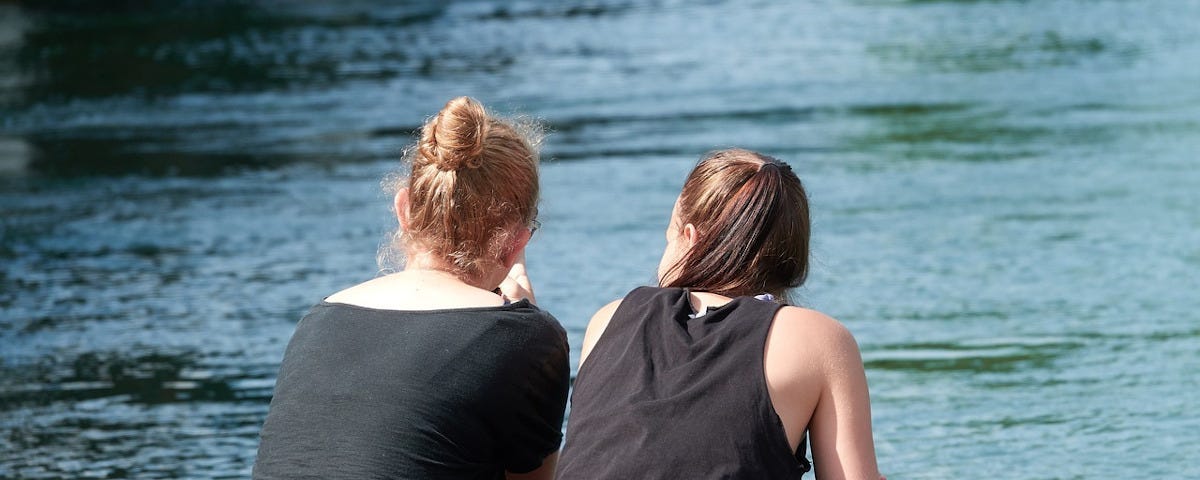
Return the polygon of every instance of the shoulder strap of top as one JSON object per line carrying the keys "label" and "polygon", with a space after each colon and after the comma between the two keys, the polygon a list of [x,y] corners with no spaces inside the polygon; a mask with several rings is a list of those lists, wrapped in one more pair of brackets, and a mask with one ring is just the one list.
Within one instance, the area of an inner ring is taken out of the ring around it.
{"label": "shoulder strap of top", "polygon": [[[649,304],[666,295],[670,295],[676,297],[684,292],[682,289],[676,289],[647,286],[640,286],[629,292],[622,300],[614,312],[609,324],[609,328],[623,323],[625,318],[635,316],[637,312],[642,312],[646,311]],[[673,299],[666,303],[674,303]]]}
{"label": "shoulder strap of top", "polygon": [[646,286],[639,286],[630,291],[623,299],[622,304],[632,301],[632,303],[640,303],[663,291],[664,289],[660,287]]}

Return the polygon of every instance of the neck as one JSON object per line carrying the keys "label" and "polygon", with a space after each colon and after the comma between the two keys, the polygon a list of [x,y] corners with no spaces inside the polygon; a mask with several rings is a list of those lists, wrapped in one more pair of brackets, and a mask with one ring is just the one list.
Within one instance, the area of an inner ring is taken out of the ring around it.
{"label": "neck", "polygon": [[428,254],[414,254],[410,251],[403,272],[430,274],[442,276],[484,290],[491,291],[495,289],[504,278],[506,271],[497,275],[492,272],[485,272],[477,278],[466,277],[458,274],[444,262],[434,258]]}

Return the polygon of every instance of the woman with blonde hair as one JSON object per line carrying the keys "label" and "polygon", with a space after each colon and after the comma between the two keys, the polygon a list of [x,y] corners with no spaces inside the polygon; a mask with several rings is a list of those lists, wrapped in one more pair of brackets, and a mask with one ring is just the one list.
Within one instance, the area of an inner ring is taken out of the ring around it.
{"label": "woman with blonde hair", "polygon": [[788,291],[801,285],[807,277],[810,227],[807,198],[801,183],[788,165],[768,156],[745,150],[724,150],[706,155],[688,176],[666,229],[667,245],[658,270],[660,287],[640,287],[596,312],[586,330],[557,479],[798,478],[810,468],[805,456],[805,438],[810,434],[817,479],[879,479],[871,431],[869,398],[863,364],[854,337],[839,322],[817,311],[787,305]]}
{"label": "woman with blonde hair", "polygon": [[564,330],[553,316],[535,306],[532,288],[524,269],[524,248],[535,230],[539,188],[536,140],[513,123],[490,115],[477,101],[463,96],[452,100],[424,125],[419,141],[406,155],[412,171],[393,199],[400,230],[396,238],[407,258],[403,270],[338,291],[313,307],[298,325],[285,353],[261,437],[253,478],[441,478],[448,479],[549,478],[554,471],[569,380],[568,348]]}

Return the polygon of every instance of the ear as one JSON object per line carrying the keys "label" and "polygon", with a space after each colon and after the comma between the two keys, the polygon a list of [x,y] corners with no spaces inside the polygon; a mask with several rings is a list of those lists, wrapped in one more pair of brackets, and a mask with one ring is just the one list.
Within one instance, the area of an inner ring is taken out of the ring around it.
{"label": "ear", "polygon": [[409,209],[410,205],[409,196],[409,188],[405,187],[400,189],[396,194],[394,198],[394,208],[402,230],[408,230],[410,222],[410,213]]}
{"label": "ear", "polygon": [[696,228],[693,224],[687,223],[689,224],[685,224],[681,230],[681,235],[686,244],[687,249],[691,249],[695,244],[697,240],[697,232]]}

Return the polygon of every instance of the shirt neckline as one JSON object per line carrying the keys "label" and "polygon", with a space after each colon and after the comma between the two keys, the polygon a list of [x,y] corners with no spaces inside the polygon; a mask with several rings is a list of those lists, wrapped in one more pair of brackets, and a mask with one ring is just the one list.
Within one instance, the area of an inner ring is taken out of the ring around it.
{"label": "shirt neckline", "polygon": [[518,301],[501,305],[489,306],[476,306],[432,309],[395,309],[371,307],[341,302],[332,302],[322,299],[317,306],[347,308],[372,312],[422,314],[435,313],[469,312],[478,311],[497,311],[514,310],[524,308],[537,308],[527,299],[522,299]]}

